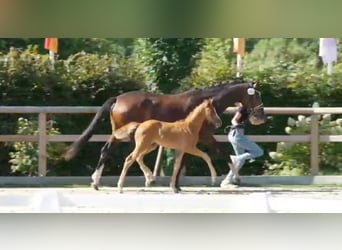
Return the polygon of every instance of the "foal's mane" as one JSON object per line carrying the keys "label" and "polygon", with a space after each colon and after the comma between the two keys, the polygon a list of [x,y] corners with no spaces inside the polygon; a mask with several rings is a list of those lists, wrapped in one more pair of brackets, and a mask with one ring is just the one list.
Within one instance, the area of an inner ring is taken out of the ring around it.
{"label": "foal's mane", "polygon": [[202,111],[202,110],[210,101],[207,99],[204,100],[204,101],[193,109],[183,121],[188,120],[190,120],[197,116],[200,111]]}

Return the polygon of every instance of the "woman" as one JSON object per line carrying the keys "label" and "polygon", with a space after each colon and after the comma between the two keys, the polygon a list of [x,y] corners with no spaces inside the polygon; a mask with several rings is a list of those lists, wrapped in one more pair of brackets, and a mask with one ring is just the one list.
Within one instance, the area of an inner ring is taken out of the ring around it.
{"label": "woman", "polygon": [[[244,164],[246,160],[251,160],[264,154],[263,150],[254,142],[248,139],[248,138],[244,133],[244,128],[248,121],[249,114],[247,109],[240,103],[236,103],[237,109],[231,121],[232,126],[231,127],[228,136],[228,138],[235,152],[235,156],[231,156],[233,163],[238,170],[239,171]],[[231,170],[230,170],[225,178],[221,183],[221,187],[225,187],[225,186],[233,184],[238,185],[241,180],[233,178],[233,174]]]}

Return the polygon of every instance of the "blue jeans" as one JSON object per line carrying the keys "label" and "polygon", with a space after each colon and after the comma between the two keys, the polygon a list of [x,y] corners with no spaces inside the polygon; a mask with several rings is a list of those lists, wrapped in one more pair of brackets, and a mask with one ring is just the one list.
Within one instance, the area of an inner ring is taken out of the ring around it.
{"label": "blue jeans", "polygon": [[[235,153],[235,157],[234,162],[239,171],[244,164],[246,160],[254,159],[254,158],[262,156],[264,152],[256,143],[248,139],[246,135],[244,134],[244,130],[242,129],[231,129],[228,135],[228,138],[233,148]],[[233,174],[231,170],[230,170],[226,178],[227,178],[231,180],[233,176]]]}

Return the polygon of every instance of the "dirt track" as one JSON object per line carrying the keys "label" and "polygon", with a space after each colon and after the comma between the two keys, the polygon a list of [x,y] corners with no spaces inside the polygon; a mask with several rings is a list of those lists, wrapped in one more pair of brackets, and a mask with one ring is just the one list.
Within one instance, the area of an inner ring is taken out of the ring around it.
{"label": "dirt track", "polygon": [[0,188],[0,212],[18,213],[25,212],[100,213],[216,213],[304,213],[311,212],[326,213],[333,212],[338,213],[342,212],[342,188],[334,187],[245,187],[223,189],[216,187],[184,187],[182,193],[174,194],[166,187],[138,188],[126,187],[123,194],[119,194],[115,188],[103,186],[99,192],[87,187],[83,188]]}

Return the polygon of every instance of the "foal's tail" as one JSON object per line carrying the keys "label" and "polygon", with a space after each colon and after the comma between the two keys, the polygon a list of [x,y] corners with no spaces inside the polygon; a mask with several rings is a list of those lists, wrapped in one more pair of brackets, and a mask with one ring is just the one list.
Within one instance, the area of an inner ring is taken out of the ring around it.
{"label": "foal's tail", "polygon": [[68,161],[69,160],[73,158],[79,151],[83,145],[87,142],[94,133],[94,131],[96,127],[102,118],[106,115],[108,115],[112,106],[116,101],[116,97],[112,97],[108,99],[107,99],[100,109],[96,114],[93,119],[89,125],[83,132],[81,136],[69,147],[67,151],[64,155],[64,159]]}
{"label": "foal's tail", "polygon": [[135,132],[138,127],[141,123],[135,122],[130,122],[124,126],[114,131],[114,137],[119,140],[130,140],[130,138]]}

